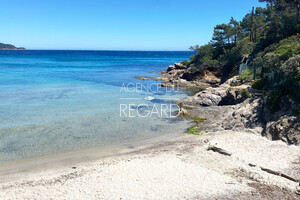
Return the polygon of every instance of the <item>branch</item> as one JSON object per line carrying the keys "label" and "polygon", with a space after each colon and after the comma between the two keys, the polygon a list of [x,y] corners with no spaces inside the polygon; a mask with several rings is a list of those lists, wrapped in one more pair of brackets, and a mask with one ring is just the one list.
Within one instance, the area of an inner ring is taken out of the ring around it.
{"label": "branch", "polygon": [[229,156],[233,155],[232,154],[221,148],[214,146],[209,146],[207,149],[208,151],[211,150],[215,152],[217,152],[224,155]]}

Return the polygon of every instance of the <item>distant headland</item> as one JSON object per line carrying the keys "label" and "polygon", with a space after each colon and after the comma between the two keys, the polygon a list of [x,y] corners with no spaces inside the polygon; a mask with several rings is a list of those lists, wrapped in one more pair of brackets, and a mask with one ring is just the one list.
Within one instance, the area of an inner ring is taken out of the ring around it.
{"label": "distant headland", "polygon": [[23,47],[15,47],[14,45],[8,44],[0,43],[0,50],[27,50]]}

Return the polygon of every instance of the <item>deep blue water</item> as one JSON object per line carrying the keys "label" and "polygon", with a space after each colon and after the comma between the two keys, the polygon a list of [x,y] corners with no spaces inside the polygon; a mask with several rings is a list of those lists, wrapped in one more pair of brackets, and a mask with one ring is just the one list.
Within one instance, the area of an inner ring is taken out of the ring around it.
{"label": "deep blue water", "polygon": [[[121,92],[121,87],[128,84],[133,90],[137,84],[158,84],[154,81],[143,82],[133,77],[138,76],[156,76],[169,65],[189,58],[192,52],[118,51],[53,51],[27,50],[25,51],[0,51],[0,163],[17,160],[88,148],[99,147],[109,144],[116,144],[147,136],[158,135],[171,132],[181,132],[186,126],[186,122],[171,123],[167,117],[152,116],[147,118],[137,117],[130,118],[120,117],[120,104],[134,104],[130,107],[142,104],[152,106],[157,104],[168,103],[173,99],[183,98],[187,95],[183,91],[169,92],[161,88],[157,91]],[[144,99],[149,96],[155,99]]]}

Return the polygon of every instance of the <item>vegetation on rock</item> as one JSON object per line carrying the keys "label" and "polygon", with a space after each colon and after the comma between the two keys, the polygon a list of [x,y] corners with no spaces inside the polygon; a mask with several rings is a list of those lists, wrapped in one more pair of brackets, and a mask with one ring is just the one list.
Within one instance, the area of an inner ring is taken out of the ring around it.
{"label": "vegetation on rock", "polygon": [[[222,77],[223,82],[235,75],[240,75],[239,80],[245,82],[258,78],[258,80],[252,83],[253,88],[263,90],[268,94],[267,101],[270,108],[274,113],[278,107],[278,102],[283,96],[287,96],[294,101],[300,109],[300,22],[299,18],[300,6],[300,0],[258,0],[267,4],[265,8],[259,7],[253,8],[251,12],[247,13],[241,21],[237,21],[233,18],[227,23],[216,25],[212,39],[209,43],[202,46],[195,46],[191,48],[196,52],[195,55],[191,56],[189,61],[183,61],[182,64],[187,65],[191,70],[202,72],[206,70],[218,70]],[[239,72],[239,67],[243,63],[248,66],[243,72]]]}

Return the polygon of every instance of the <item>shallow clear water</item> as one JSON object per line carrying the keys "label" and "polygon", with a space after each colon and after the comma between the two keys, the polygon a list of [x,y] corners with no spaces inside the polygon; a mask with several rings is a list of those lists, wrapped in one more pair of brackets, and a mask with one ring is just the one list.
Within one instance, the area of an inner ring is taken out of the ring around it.
{"label": "shallow clear water", "polygon": [[[120,104],[124,104],[134,109],[141,104],[146,104],[149,109],[162,104],[171,104],[171,100],[186,97],[185,93],[181,91],[167,91],[162,88],[156,88],[151,91],[141,91],[129,92],[120,89],[129,84],[128,90],[136,89],[136,84],[142,84],[146,86],[158,82],[152,81],[142,82],[133,76],[158,76],[157,72],[164,70],[168,65],[187,59],[192,54],[188,52],[169,52],[113,51],[28,51],[0,51],[0,163],[70,151],[97,147],[112,144],[119,144],[147,136],[153,136],[173,132],[181,132],[188,126],[186,121],[175,121],[166,116],[162,117],[154,114],[150,117],[128,117],[120,116]],[[154,98],[144,99],[149,96]]]}

